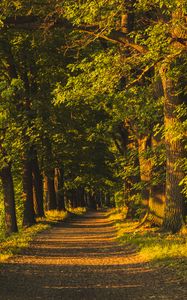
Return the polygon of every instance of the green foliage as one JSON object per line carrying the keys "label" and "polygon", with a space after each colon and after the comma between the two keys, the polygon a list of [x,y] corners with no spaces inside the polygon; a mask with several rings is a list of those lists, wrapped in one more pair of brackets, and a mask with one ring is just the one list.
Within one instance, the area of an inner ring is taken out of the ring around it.
{"label": "green foliage", "polygon": [[162,12],[166,14],[172,12],[172,11],[177,9],[177,8],[181,7],[185,10],[184,11],[186,10],[186,4],[184,0],[180,1],[181,0],[151,0],[153,1],[145,0],[139,0],[138,2],[137,0],[136,8],[138,8],[144,10],[144,11],[149,10],[155,8],[159,8],[163,11]]}
{"label": "green foliage", "polygon": [[[186,53],[184,48],[186,32],[186,2],[177,0],[140,0],[131,5],[130,1],[119,0],[79,1],[54,1],[44,0],[42,3],[22,0],[7,1],[3,0],[0,4],[0,114],[0,139],[1,145],[0,158],[1,168],[11,162],[15,186],[18,221],[20,227],[23,211],[22,188],[22,166],[24,154],[33,147],[37,150],[40,169],[45,174],[57,167],[64,167],[64,191],[68,193],[73,189],[83,188],[88,192],[108,192],[116,196],[116,205],[121,206],[130,202],[139,205],[141,190],[164,183],[166,154],[163,141],[165,133],[170,130],[172,141],[186,141],[186,108],[183,104],[176,109],[177,122],[169,128],[164,128],[164,119],[163,90],[158,88],[160,80],[159,73],[160,65],[170,64],[171,68],[168,72],[176,87],[176,95],[184,98],[186,94]],[[21,25],[2,26],[8,16],[16,20],[17,16],[31,17],[36,16],[44,20],[39,30],[32,30],[32,24],[23,25],[31,29],[20,29]],[[151,179],[147,182],[140,182],[140,156],[151,163]],[[124,33],[121,27],[121,16],[129,12],[134,14],[133,28],[129,34]],[[146,136],[158,141],[157,144],[147,146],[143,154],[138,154],[138,141]],[[186,173],[186,159],[181,159],[177,163]],[[65,19],[68,21],[66,25],[59,28],[54,27]],[[186,176],[181,182],[186,193]],[[124,199],[122,191],[125,184]],[[4,210],[2,209],[2,222]],[[127,133],[121,132],[125,129]],[[73,26],[69,26],[69,21]]]}
{"label": "green foliage", "polygon": [[65,12],[65,17],[70,20],[76,25],[88,23],[89,24],[99,24],[99,26],[104,27],[106,31],[110,30],[114,25],[115,27],[115,22],[122,11],[123,11],[124,7],[124,1],[118,0],[111,0],[110,2],[103,0],[96,1],[90,0],[88,1],[80,1],[75,3],[75,1],[64,1],[65,5],[63,5],[63,8]]}
{"label": "green foliage", "polygon": [[124,196],[124,192],[123,191],[119,191],[117,192],[116,192],[114,197],[115,201],[115,206],[118,208],[123,207],[125,202]]}

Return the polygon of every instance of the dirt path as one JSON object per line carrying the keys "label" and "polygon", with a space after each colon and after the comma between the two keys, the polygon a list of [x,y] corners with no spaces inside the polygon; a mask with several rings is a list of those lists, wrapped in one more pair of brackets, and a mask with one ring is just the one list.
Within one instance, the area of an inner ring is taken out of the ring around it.
{"label": "dirt path", "polygon": [[90,213],[83,217],[76,218],[39,235],[26,251],[0,266],[0,300],[29,300],[33,299],[54,300],[78,300],[111,299],[115,300],[154,299],[181,299],[179,300],[187,299],[185,292],[184,284],[177,282],[173,274],[169,274],[162,270],[151,269],[148,264],[142,262],[139,256],[128,246],[119,246],[115,241],[115,230],[110,221],[108,220],[103,212],[97,213]]}

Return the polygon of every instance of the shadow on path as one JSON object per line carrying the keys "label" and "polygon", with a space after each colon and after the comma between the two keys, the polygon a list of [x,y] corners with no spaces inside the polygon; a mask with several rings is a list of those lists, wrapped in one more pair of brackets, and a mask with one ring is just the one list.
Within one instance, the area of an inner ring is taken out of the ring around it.
{"label": "shadow on path", "polygon": [[104,213],[100,212],[96,213],[90,213],[83,217],[77,218],[43,233],[38,235],[29,248],[24,250],[23,253],[17,256],[0,266],[0,300],[29,300],[33,299],[56,300],[64,299],[89,300],[94,299],[103,300],[108,299],[120,300],[149,299],[164,299],[168,300],[172,299],[186,299],[184,284],[175,282],[173,274],[168,274],[163,270],[151,269],[147,263],[143,262],[130,245],[122,247],[115,242],[115,230],[112,224],[106,217]]}

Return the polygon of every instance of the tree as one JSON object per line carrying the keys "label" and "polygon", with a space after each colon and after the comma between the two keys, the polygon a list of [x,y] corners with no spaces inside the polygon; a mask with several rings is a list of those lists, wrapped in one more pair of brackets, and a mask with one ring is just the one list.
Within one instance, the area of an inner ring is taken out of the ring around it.
{"label": "tree", "polygon": [[[139,173],[141,180],[140,185],[134,183],[131,176],[125,176],[126,188],[132,191],[134,185],[141,191],[143,199],[148,205],[149,216],[159,209],[156,205],[157,200],[163,202],[163,191],[164,183],[159,191],[159,187],[163,174],[160,170],[164,163],[163,151],[158,155],[162,142],[156,141],[154,130],[162,125],[158,119],[162,114],[160,107],[164,108],[164,123],[166,158],[166,196],[164,217],[163,228],[173,232],[180,230],[184,221],[184,200],[181,183],[184,183],[183,165],[185,152],[184,145],[184,134],[175,136],[173,128],[179,128],[183,123],[182,117],[178,117],[179,108],[184,106],[186,73],[182,66],[186,66],[186,7],[185,2],[176,0],[171,3],[155,0],[149,1],[145,0],[129,1],[120,0],[107,2],[103,0],[82,2],[66,1],[52,3],[46,0],[47,7],[43,10],[41,5],[27,3],[26,1],[9,3],[5,1],[1,4],[3,21],[6,37],[8,31],[8,53],[4,52],[4,56],[8,62],[9,66],[8,70],[10,78],[21,79],[24,86],[21,97],[16,98],[23,109],[22,117],[23,137],[28,137],[26,128],[28,124],[33,124],[32,129],[42,120],[42,127],[39,132],[45,132],[43,141],[42,152],[38,151],[39,163],[45,171],[52,174],[45,174],[53,181],[55,168],[59,168],[59,164],[63,165],[64,171],[64,177],[68,183],[63,186],[68,189],[80,187],[87,188],[88,192],[99,191],[98,182],[102,177],[94,174],[98,156],[88,161],[94,168],[88,168],[93,175],[87,174],[78,161],[87,163],[78,152],[75,145],[88,141],[86,137],[86,128],[80,129],[80,121],[78,115],[67,108],[79,111],[86,110],[81,115],[86,121],[89,129],[93,130],[93,118],[89,115],[94,112],[106,114],[108,128],[103,131],[110,135],[109,142],[107,138],[98,140],[94,147],[99,152],[98,147],[104,142],[111,154],[112,140],[120,151],[124,147],[122,154],[127,161],[131,157],[126,152],[133,152],[135,147],[139,160]],[[120,145],[118,138],[120,132],[112,131],[117,123],[124,123],[123,127],[129,132],[128,140]],[[34,72],[28,65],[34,50],[35,53],[42,52],[34,67]],[[56,103],[61,103],[60,114],[52,107],[52,98],[50,92],[54,88]],[[30,134],[28,139],[24,139],[25,148],[25,154],[34,146]],[[14,32],[19,33],[20,42],[15,47],[14,38]],[[58,114],[65,119],[70,116],[70,123],[59,122]],[[85,187],[75,182],[83,183],[83,178],[89,178],[89,184]],[[48,41],[39,46],[39,39],[44,35]],[[65,57],[58,66],[59,52],[63,52]],[[38,85],[37,93],[33,91],[33,76]],[[29,116],[35,106],[37,110],[37,118]],[[51,157],[51,163],[47,165],[44,161],[47,156]],[[64,126],[62,131],[56,129],[60,123]],[[34,143],[40,148],[41,144],[36,139]],[[106,153],[104,149],[102,158],[104,162]],[[25,45],[29,46],[29,52],[25,51]],[[162,89],[157,84],[161,79]],[[48,145],[50,150],[43,155]],[[44,106],[47,113],[40,111]],[[14,9],[16,4],[17,9],[15,18]],[[138,125],[135,119],[139,114]],[[42,96],[46,105],[42,105]],[[81,174],[77,172],[77,168],[81,170]],[[33,34],[28,34],[28,28]],[[64,151],[59,150],[62,145]],[[32,35],[32,44],[29,39]],[[43,96],[40,90],[45,91]],[[52,181],[54,198],[54,185]],[[49,56],[54,58],[49,61]],[[32,29],[38,29],[35,33]],[[49,55],[54,51],[55,55]]]}
{"label": "tree", "polygon": [[[175,1],[171,4],[164,4],[159,1],[152,1],[151,3],[146,1],[138,1],[130,7],[124,4],[124,1],[120,1],[116,9],[116,3],[112,2],[110,4],[99,1],[98,6],[94,5],[92,0],[87,5],[70,3],[65,13],[66,17],[73,23],[77,30],[81,31],[85,35],[112,42],[118,46],[119,51],[123,53],[125,63],[135,58],[134,62],[131,61],[129,77],[123,73],[126,83],[124,88],[126,89],[133,84],[138,84],[153,68],[160,71],[161,78],[164,91],[165,123],[166,132],[168,131],[168,124],[175,123],[179,122],[175,116],[175,110],[181,102],[176,99],[181,97],[171,96],[178,93],[178,89],[176,84],[172,84],[172,80],[167,78],[169,74],[168,70],[172,70],[172,66],[176,60],[186,61],[186,32],[185,28],[186,20],[185,16],[186,8],[184,2]],[[166,133],[165,138],[167,162],[166,175],[166,207],[163,228],[174,232],[179,231],[183,224],[183,214],[182,210],[184,200],[179,185],[183,177],[179,167],[176,166],[178,158],[183,158],[184,146],[178,141],[177,143],[169,141],[170,134]],[[122,29],[118,24],[114,17],[114,11],[116,16],[122,16],[122,25]],[[131,21],[130,14],[134,15],[133,27],[128,23]],[[93,75],[91,79],[93,88],[97,85],[93,83],[94,78]],[[171,170],[171,165],[175,166],[177,170]],[[134,72],[138,67],[139,73]],[[106,54],[102,59],[106,61]],[[124,7],[126,14],[122,13]],[[77,15],[78,9],[81,14]],[[129,33],[130,28],[134,30]],[[117,63],[114,67],[117,68]],[[81,23],[85,25],[80,26]],[[182,96],[182,89],[180,92]]]}

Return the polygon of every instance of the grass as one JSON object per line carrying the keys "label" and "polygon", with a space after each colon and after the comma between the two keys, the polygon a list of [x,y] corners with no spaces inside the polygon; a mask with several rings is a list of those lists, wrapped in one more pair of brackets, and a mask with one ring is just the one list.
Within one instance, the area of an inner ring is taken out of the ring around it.
{"label": "grass", "polygon": [[143,258],[151,263],[160,267],[170,267],[175,268],[175,271],[183,278],[187,276],[187,271],[185,266],[187,262],[187,236],[186,232],[176,234],[158,233],[158,228],[152,228],[144,226],[137,229],[138,221],[131,221],[124,220],[124,214],[119,211],[113,210],[110,213],[109,218],[114,221],[117,229],[117,237],[118,241],[122,244],[132,244]]}
{"label": "grass", "polygon": [[85,213],[86,212],[86,208],[84,207],[79,207],[75,208],[69,208],[68,211],[73,214],[77,215],[81,215]]}
{"label": "grass", "polygon": [[28,247],[30,241],[32,241],[32,240],[36,234],[40,232],[49,228],[50,226],[51,225],[47,224],[38,223],[38,224],[31,226],[33,227],[26,228],[22,230],[18,233],[13,234],[10,236],[1,240],[0,245],[0,262],[1,262],[7,259],[12,256],[12,255],[17,253],[21,251],[20,250],[26,247]]}
{"label": "grass", "polygon": [[46,213],[46,218],[38,218],[37,220],[37,224],[27,228],[22,228],[19,232],[19,233],[12,234],[11,236],[5,237],[2,233],[1,237],[0,242],[0,262],[2,262],[6,260],[15,254],[19,253],[22,249],[28,247],[30,242],[31,242],[36,235],[38,233],[48,229],[53,225],[59,222],[59,221],[63,221],[74,214],[75,215],[80,215],[84,213],[86,209],[82,208],[77,208],[75,209],[71,209],[71,213],[65,212],[64,211],[60,212],[56,210],[48,211]]}
{"label": "grass", "polygon": [[116,226],[118,225],[119,227],[119,224],[124,223],[124,221],[126,217],[127,209],[124,207],[120,208],[113,208],[108,211],[108,215],[109,219],[115,222]]}
{"label": "grass", "polygon": [[49,210],[51,211],[47,211],[45,212],[46,218],[40,221],[52,222],[50,223],[56,223],[56,222],[65,220],[68,216],[68,213],[65,211]]}

